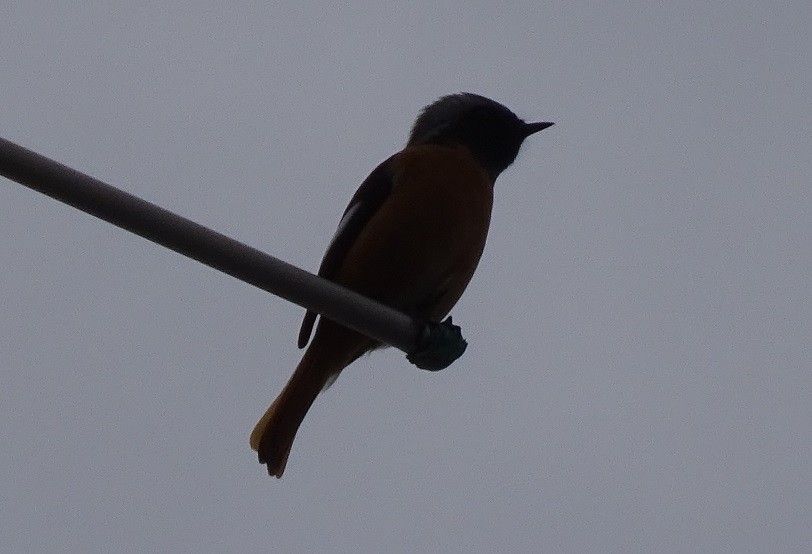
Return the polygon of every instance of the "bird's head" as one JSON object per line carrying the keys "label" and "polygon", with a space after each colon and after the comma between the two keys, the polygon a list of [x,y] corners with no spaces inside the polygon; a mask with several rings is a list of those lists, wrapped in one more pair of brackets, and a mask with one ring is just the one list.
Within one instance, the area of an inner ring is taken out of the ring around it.
{"label": "bird's head", "polygon": [[488,172],[493,180],[514,161],[524,140],[530,135],[554,124],[549,122],[527,123],[518,117],[506,107],[495,101],[473,93],[460,93],[443,97],[426,107],[414,123],[407,146],[413,146],[421,144],[460,144],[467,147]]}

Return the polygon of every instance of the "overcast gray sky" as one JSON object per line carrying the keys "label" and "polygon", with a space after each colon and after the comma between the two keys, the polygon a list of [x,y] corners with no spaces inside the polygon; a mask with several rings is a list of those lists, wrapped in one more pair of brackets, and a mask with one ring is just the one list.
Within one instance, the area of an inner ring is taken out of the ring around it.
{"label": "overcast gray sky", "polygon": [[5,1],[0,9],[0,135],[308,269],[315,270],[348,198],[373,166],[403,146],[411,122],[422,106],[445,93],[470,90],[502,101],[523,117],[555,121],[557,126],[532,138],[498,183],[491,232],[479,270],[454,314],[471,345],[464,358],[434,375],[414,368],[395,350],[375,353],[352,366],[316,403],[301,429],[283,480],[269,479],[248,446],[249,431],[297,364],[299,308],[8,181],[0,185],[0,550],[34,550],[573,552],[801,552],[811,544],[810,325],[812,101],[809,2],[533,3],[398,3],[397,7],[275,3],[254,8],[174,2],[171,7],[95,2],[61,6]]}

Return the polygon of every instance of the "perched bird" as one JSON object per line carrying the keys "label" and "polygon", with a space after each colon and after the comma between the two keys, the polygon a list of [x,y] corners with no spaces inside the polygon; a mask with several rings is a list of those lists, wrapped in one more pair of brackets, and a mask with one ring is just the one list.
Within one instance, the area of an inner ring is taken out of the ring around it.
{"label": "perched bird", "polygon": [[[446,95],[424,109],[414,124],[405,148],[380,164],[360,186],[347,207],[317,274],[422,320],[439,322],[458,301],[474,272],[484,248],[490,220],[495,180],[515,159],[525,138],[554,124],[549,122],[527,123],[499,103],[474,93]],[[270,475],[282,477],[296,432],[318,393],[332,383],[341,371],[361,355],[381,345],[374,340],[322,317],[308,348],[286,386],[254,428],[249,442]],[[298,340],[299,348],[306,347],[317,317],[314,312],[306,312]]]}

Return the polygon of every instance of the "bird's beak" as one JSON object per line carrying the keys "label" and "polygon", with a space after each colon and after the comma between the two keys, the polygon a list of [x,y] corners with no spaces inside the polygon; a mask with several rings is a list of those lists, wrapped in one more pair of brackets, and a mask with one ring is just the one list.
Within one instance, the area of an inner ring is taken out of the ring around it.
{"label": "bird's beak", "polygon": [[524,128],[524,134],[525,138],[530,135],[540,131],[555,124],[551,122],[537,122],[535,123],[525,123]]}

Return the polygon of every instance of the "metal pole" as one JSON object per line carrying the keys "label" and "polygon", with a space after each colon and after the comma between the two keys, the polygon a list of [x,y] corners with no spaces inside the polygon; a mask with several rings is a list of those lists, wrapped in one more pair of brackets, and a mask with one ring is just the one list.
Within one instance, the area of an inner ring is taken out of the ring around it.
{"label": "metal pole", "polygon": [[0,174],[12,180],[216,269],[290,301],[408,353],[413,353],[434,330],[393,309],[271,256],[137,197],[4,139],[0,137]]}

